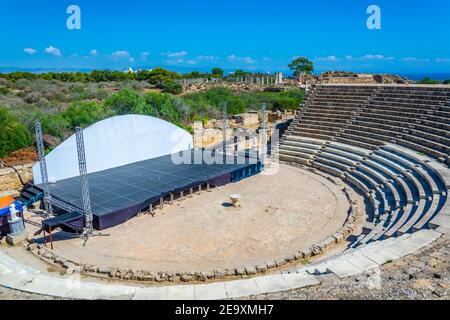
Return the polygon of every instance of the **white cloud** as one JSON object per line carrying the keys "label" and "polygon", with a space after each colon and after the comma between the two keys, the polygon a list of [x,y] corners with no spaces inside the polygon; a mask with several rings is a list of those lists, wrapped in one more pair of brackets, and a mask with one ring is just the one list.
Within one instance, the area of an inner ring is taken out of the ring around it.
{"label": "white cloud", "polygon": [[163,52],[162,55],[165,56],[173,58],[182,57],[186,56],[189,53],[185,51],[180,51],[178,52]]}
{"label": "white cloud", "polygon": [[166,63],[171,65],[176,64],[180,64],[184,62],[184,59],[170,59],[165,61]]}
{"label": "white cloud", "polygon": [[35,55],[33,54],[37,53],[37,50],[36,50],[32,48],[25,48],[23,51],[28,54],[31,55]]}
{"label": "white cloud", "polygon": [[116,51],[111,54],[111,56],[115,59],[128,58],[130,57],[130,53],[127,51]]}
{"label": "white cloud", "polygon": [[92,56],[97,56],[98,55],[98,51],[95,49],[92,50],[88,53]]}
{"label": "white cloud", "polygon": [[189,63],[187,64],[193,65],[197,64],[197,61],[193,60],[189,60],[185,62]]}
{"label": "white cloud", "polygon": [[197,57],[197,60],[201,60],[212,61],[218,60],[219,58],[215,56],[207,55],[201,55]]}
{"label": "white cloud", "polygon": [[56,48],[57,47],[50,46],[45,49],[45,53],[49,54],[59,57],[63,56],[62,55],[60,49]]}
{"label": "white cloud", "polygon": [[450,62],[450,58],[436,58],[435,60],[436,62],[441,63]]}
{"label": "white cloud", "polygon": [[313,60],[322,61],[328,61],[332,62],[341,60],[342,59],[338,58],[334,55],[329,55],[331,56],[321,57],[317,57]]}
{"label": "white cloud", "polygon": [[394,57],[385,57],[384,55],[378,54],[369,54],[362,57],[361,58],[365,60],[394,60]]}
{"label": "white cloud", "polygon": [[240,57],[233,54],[227,57],[227,60],[231,62],[242,62],[248,64],[252,64],[256,62],[256,60],[250,57]]}
{"label": "white cloud", "polygon": [[355,58],[351,55],[346,55],[345,58],[347,60],[352,60]]}
{"label": "white cloud", "polygon": [[146,60],[147,60],[150,55],[150,52],[142,52],[140,56],[141,56],[141,59],[145,61]]}
{"label": "white cloud", "polygon": [[425,58],[408,57],[404,57],[406,58],[402,58],[401,60],[406,62],[419,63],[425,63],[429,62],[429,59]]}

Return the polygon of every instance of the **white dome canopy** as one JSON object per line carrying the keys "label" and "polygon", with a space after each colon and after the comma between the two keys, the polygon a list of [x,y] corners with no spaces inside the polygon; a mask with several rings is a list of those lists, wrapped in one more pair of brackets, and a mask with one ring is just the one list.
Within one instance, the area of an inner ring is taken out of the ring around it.
{"label": "white dome canopy", "polygon": [[[191,135],[186,131],[166,121],[151,116],[134,115],[117,116],[100,121],[83,130],[88,174],[140,161],[154,158],[193,148],[193,140]],[[75,135],[74,134],[47,155],[46,159],[49,182],[56,181],[78,176],[79,170]],[[35,184],[42,183],[39,162],[33,166],[33,176]]]}

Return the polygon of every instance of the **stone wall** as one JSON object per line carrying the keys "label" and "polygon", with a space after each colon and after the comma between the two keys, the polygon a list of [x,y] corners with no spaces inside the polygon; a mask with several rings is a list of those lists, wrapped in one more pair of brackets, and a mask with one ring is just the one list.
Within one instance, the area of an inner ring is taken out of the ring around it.
{"label": "stone wall", "polygon": [[[0,192],[20,189],[22,186],[19,178],[16,172],[11,168],[6,167],[2,167],[0,170]],[[24,182],[28,182],[32,180],[32,168],[33,164],[27,164],[25,165],[17,166],[15,167],[21,176]]]}
{"label": "stone wall", "polygon": [[239,114],[235,116],[234,116],[236,123],[240,124],[245,127],[250,126],[258,126],[260,123],[260,119],[259,113],[246,113],[242,114]]}
{"label": "stone wall", "polygon": [[323,83],[338,84],[357,84],[366,83],[371,84],[378,83],[374,80],[373,76],[367,76],[365,77],[327,77],[323,78]]}
{"label": "stone wall", "polygon": [[192,84],[183,86],[183,93],[187,94],[206,91],[212,88],[219,87],[223,87],[227,88],[231,90],[235,93],[256,92],[263,92],[269,88],[273,90],[276,89],[280,91],[291,89],[297,89],[301,87],[301,84],[297,80],[293,80],[289,79],[291,81],[284,81],[283,84],[267,84],[245,83],[219,82],[218,83],[214,82],[196,84]]}
{"label": "stone wall", "polygon": [[[194,140],[194,148],[208,148],[216,145],[223,142],[223,130],[219,128],[203,128],[202,122],[196,123],[197,129],[195,129]],[[226,135],[227,139],[231,139],[233,135],[233,129],[227,129]]]}

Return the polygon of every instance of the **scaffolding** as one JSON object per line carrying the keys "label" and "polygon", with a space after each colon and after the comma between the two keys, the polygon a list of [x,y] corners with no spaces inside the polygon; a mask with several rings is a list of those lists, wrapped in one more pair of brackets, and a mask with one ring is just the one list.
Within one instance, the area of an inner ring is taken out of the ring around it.
{"label": "scaffolding", "polygon": [[41,124],[39,120],[35,120],[35,128],[36,140],[38,152],[41,177],[44,194],[44,202],[46,219],[53,215],[53,206],[61,209],[69,213],[75,213],[77,212],[83,214],[84,220],[83,236],[86,242],[93,234],[93,216],[91,208],[89,188],[89,183],[87,175],[87,169],[85,152],[83,132],[82,128],[76,128],[76,140],[79,168],[81,188],[83,206],[83,210],[52,197],[50,191],[45,153],[42,130]]}
{"label": "scaffolding", "polygon": [[35,131],[37,148],[38,152],[41,180],[43,186],[44,196],[43,198],[46,218],[53,214],[53,210],[50,193],[49,188],[48,175],[46,162],[45,155],[45,151],[43,139],[42,130],[41,124],[39,120],[35,120]]}
{"label": "scaffolding", "polygon": [[265,166],[265,161],[267,153],[267,138],[266,111],[267,107],[265,103],[264,102],[261,106],[261,131],[260,129],[261,137],[261,149],[260,147],[261,153],[261,160],[263,171]]}
{"label": "scaffolding", "polygon": [[76,137],[77,151],[79,167],[81,189],[84,215],[84,231],[83,235],[86,242],[91,237],[93,233],[93,216],[91,207],[88,176],[87,175],[87,169],[85,152],[83,130],[80,128],[76,128]]}
{"label": "scaffolding", "polygon": [[223,143],[222,150],[225,156],[227,152],[227,138],[228,122],[227,103],[225,102],[222,103],[223,113],[223,121],[222,125],[223,135]]}

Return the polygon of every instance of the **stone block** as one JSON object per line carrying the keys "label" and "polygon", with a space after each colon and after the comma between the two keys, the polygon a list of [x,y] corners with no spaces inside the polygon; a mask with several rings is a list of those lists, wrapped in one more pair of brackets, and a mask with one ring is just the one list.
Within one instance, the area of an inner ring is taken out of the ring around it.
{"label": "stone block", "polygon": [[286,281],[281,274],[276,275],[266,276],[260,277],[256,277],[255,280],[258,287],[261,291],[266,293],[274,292],[278,292],[288,290],[290,287],[288,283]]}
{"label": "stone block", "polygon": [[261,292],[254,279],[250,279],[248,280],[241,280],[225,282],[225,286],[227,293],[228,298],[235,298],[258,294],[261,293]]}
{"label": "stone block", "polygon": [[7,243],[12,246],[16,246],[20,245],[29,238],[27,232],[22,232],[24,233],[13,235],[7,235],[6,238]]}
{"label": "stone block", "polygon": [[257,273],[258,272],[263,272],[267,271],[267,265],[263,264],[260,264],[256,266]]}
{"label": "stone block", "polygon": [[197,300],[214,300],[225,299],[227,298],[227,294],[226,289],[224,283],[212,283],[214,284],[195,285],[194,288],[194,298]]}
{"label": "stone block", "polygon": [[346,260],[341,258],[337,259],[330,263],[327,263],[327,271],[334,273],[337,276],[342,279],[348,277],[362,273],[362,270],[357,267]]}
{"label": "stone block", "polygon": [[253,266],[246,266],[245,268],[246,272],[248,275],[252,275],[256,274],[256,268]]}

